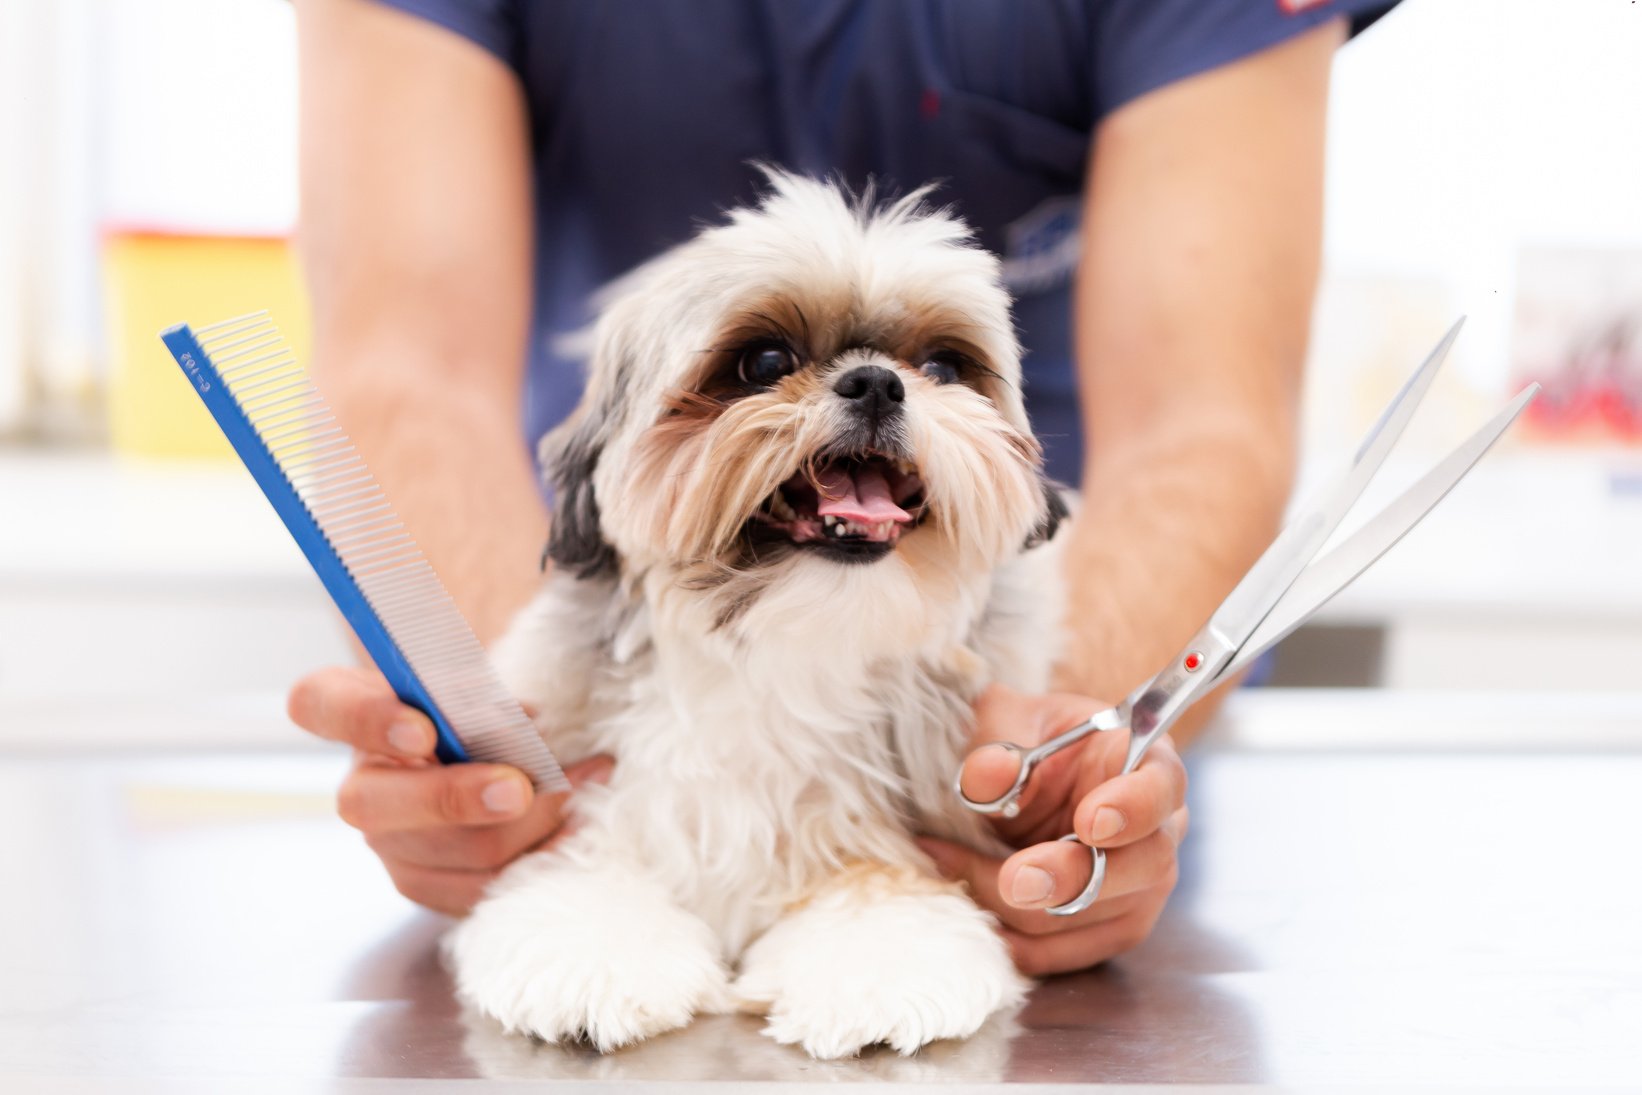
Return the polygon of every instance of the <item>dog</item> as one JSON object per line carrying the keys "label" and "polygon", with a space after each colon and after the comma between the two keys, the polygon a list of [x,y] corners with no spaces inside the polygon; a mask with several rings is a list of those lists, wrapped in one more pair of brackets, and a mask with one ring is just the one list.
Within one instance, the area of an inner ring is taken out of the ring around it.
{"label": "dog", "polygon": [[1069,513],[1048,479],[1022,403],[1020,353],[998,264],[954,213],[930,206],[927,188],[893,202],[767,168],[763,198],[622,278],[607,291],[594,327],[585,397],[540,448],[556,500],[546,582],[494,651],[499,670],[560,756],[614,755],[610,783],[578,791],[573,832],[512,864],[446,940],[460,998],[508,1031],[611,1050],[687,1024],[694,1015],[743,1010],[767,1016],[766,1035],[826,1059],[884,1042],[905,1055],[932,1041],[967,1037],[1026,990],[992,919],[956,884],[942,880],[912,838],[921,832],[1001,852],[985,821],[959,804],[951,785],[974,722],[970,704],[991,681],[1041,693],[1057,652],[1061,599],[1056,531]]}

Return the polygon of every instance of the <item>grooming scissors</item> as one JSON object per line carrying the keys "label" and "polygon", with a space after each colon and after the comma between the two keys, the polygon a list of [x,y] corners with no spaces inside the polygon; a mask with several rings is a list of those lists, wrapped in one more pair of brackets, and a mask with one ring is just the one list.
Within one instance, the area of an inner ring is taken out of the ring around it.
{"label": "grooming scissors", "polygon": [[[1151,744],[1190,706],[1302,624],[1418,523],[1477,462],[1539,392],[1539,384],[1530,384],[1493,418],[1372,519],[1323,557],[1312,562],[1373,478],[1419,406],[1463,324],[1463,318],[1453,326],[1389,404],[1338,481],[1295,516],[1185,647],[1158,673],[1116,706],[1096,712],[1082,723],[1033,748],[1000,743],[1019,757],[1020,770],[1012,786],[1001,797],[985,803],[969,799],[955,780],[958,797],[972,811],[1009,817],[1018,815],[1020,797],[1038,763],[1090,735],[1128,728],[1131,734],[1121,775],[1134,770]],[[1067,917],[1088,908],[1098,897],[1105,876],[1106,854],[1092,846],[1092,875],[1087,885],[1075,899],[1045,911]],[[1077,842],[1075,833],[1059,839]]]}

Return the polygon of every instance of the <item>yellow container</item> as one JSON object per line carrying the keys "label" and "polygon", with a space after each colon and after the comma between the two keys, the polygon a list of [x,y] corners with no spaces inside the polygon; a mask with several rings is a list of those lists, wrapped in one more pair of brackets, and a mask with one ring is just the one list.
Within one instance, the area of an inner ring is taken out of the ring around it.
{"label": "yellow container", "polygon": [[291,244],[285,239],[194,236],[141,232],[111,232],[105,237],[103,254],[110,347],[110,434],[115,452],[140,456],[233,458],[231,449],[158,337],[162,329],[184,321],[197,327],[266,308],[301,362],[306,363],[309,344],[309,315]]}

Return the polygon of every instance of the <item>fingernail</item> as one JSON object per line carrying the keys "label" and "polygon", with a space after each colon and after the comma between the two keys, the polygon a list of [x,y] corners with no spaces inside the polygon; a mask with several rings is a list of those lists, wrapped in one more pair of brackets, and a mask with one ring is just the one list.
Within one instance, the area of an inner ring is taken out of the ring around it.
{"label": "fingernail", "polygon": [[395,720],[390,726],[387,733],[388,742],[396,750],[406,755],[419,756],[426,753],[430,744],[426,728],[414,718],[404,717]]}
{"label": "fingernail", "polygon": [[481,793],[481,798],[486,808],[494,813],[508,815],[519,814],[526,806],[527,792],[524,783],[517,778],[503,778],[486,785]]}
{"label": "fingernail", "polygon": [[1020,906],[1037,904],[1047,900],[1053,891],[1054,881],[1053,877],[1049,872],[1034,866],[1025,866],[1017,872],[1011,888],[1011,903]]}
{"label": "fingernail", "polygon": [[1095,843],[1112,838],[1123,830],[1126,824],[1126,819],[1121,811],[1114,807],[1104,806],[1097,809],[1089,827],[1088,836],[1090,843]]}

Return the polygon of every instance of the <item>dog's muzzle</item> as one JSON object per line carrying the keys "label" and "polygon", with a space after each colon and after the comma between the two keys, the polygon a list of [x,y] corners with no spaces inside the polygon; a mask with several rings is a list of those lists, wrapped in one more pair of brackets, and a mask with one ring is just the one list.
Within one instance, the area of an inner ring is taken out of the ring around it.
{"label": "dog's muzzle", "polygon": [[837,379],[833,386],[834,392],[845,401],[851,412],[874,426],[898,417],[902,412],[906,392],[900,377],[888,368],[878,365],[864,365],[852,368]]}

